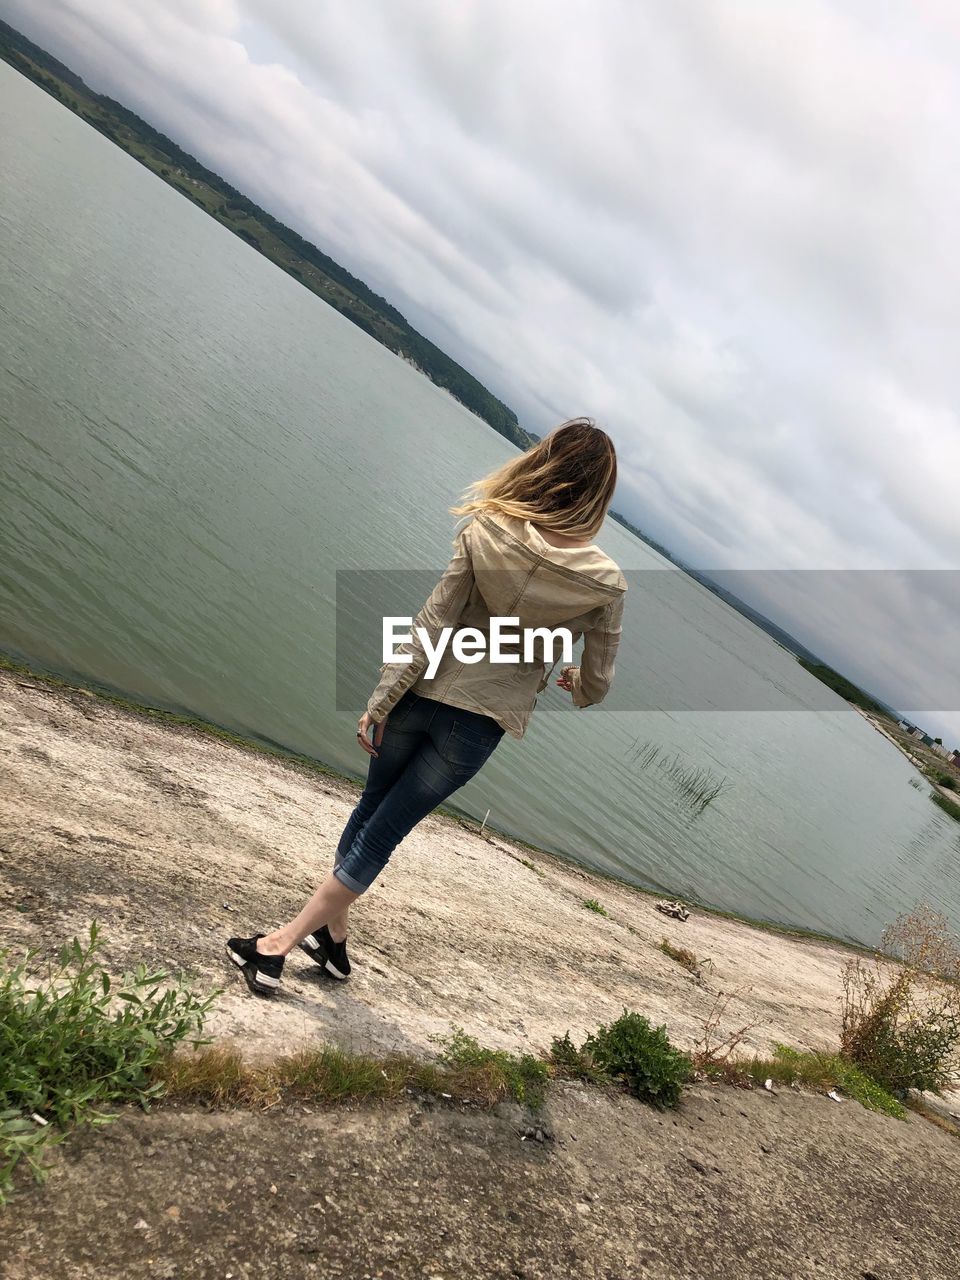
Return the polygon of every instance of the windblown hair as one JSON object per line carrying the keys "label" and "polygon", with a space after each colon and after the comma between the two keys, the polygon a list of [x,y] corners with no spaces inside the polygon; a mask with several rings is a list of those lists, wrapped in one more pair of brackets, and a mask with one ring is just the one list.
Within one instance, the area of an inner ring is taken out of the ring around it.
{"label": "windblown hair", "polygon": [[483,512],[495,512],[525,520],[573,538],[594,539],[599,531],[612,499],[617,476],[616,452],[612,440],[588,418],[576,418],[563,423],[537,444],[472,485],[465,493],[461,505],[451,508],[453,515],[468,516]]}

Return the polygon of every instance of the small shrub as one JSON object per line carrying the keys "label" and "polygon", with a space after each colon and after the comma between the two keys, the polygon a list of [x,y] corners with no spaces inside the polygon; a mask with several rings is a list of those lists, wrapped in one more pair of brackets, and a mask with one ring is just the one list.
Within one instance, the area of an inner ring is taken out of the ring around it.
{"label": "small shrub", "polygon": [[0,1204],[10,1191],[12,1170],[24,1158],[39,1181],[45,1172],[39,1158],[43,1144],[59,1139],[67,1127],[83,1123],[100,1125],[112,1119],[100,1109],[114,1102],[134,1101],[145,1107],[164,1087],[152,1077],[153,1068],[181,1041],[198,1042],[205,1014],[215,996],[202,999],[183,981],[172,982],[164,972],[148,972],[143,965],[114,984],[95,958],[100,946],[100,930],[94,922],[87,943],[72,939],[42,983],[27,977],[32,956],[8,968],[6,951],[0,957]]}
{"label": "small shrub", "polygon": [[538,1107],[542,1104],[549,1073],[545,1062],[530,1054],[514,1055],[505,1050],[493,1050],[482,1046],[461,1027],[453,1025],[451,1035],[432,1038],[442,1047],[437,1059],[441,1065],[452,1070],[486,1071],[494,1082],[501,1082],[507,1091],[519,1102]]}
{"label": "small shrub", "polygon": [[610,1077],[622,1079],[637,1097],[660,1109],[677,1105],[684,1085],[691,1075],[691,1059],[671,1045],[664,1026],[654,1028],[644,1016],[624,1010],[622,1016],[608,1026],[602,1025],[587,1037],[582,1048],[599,1070]]}
{"label": "small shrub", "polygon": [[901,1096],[911,1089],[941,1092],[960,1079],[960,944],[947,930],[946,917],[923,905],[912,912],[903,914],[883,933],[883,950],[900,960],[896,965],[879,957],[868,963],[859,957],[846,963],[842,972],[841,1021],[841,1055],[891,1093]]}
{"label": "small shrub", "polygon": [[933,774],[933,781],[940,787],[953,791],[958,791],[958,786],[957,778],[954,775],[939,771]]}
{"label": "small shrub", "polygon": [[595,899],[586,899],[581,903],[584,908],[602,916],[608,917],[608,913],[604,906]]}

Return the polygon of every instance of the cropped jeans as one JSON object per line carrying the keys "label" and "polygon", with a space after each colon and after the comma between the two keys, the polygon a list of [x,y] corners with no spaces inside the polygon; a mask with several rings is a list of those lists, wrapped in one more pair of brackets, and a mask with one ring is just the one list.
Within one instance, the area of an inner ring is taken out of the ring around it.
{"label": "cropped jeans", "polygon": [[376,759],[371,756],[365,788],[347,823],[336,852],[334,876],[351,891],[363,894],[383,869],[397,845],[426,816],[477,773],[495,749],[505,731],[493,718],[407,692],[390,712]]}

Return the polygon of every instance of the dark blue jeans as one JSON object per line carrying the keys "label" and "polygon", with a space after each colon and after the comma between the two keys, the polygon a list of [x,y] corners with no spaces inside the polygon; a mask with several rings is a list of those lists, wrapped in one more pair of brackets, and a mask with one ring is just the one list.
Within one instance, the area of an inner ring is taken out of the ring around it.
{"label": "dark blue jeans", "polygon": [[427,815],[478,772],[498,744],[505,731],[491,717],[421,697],[408,691],[390,712],[377,758],[371,758],[365,788],[346,826],[337,849],[334,875],[352,892],[363,893],[383,869],[397,845]]}

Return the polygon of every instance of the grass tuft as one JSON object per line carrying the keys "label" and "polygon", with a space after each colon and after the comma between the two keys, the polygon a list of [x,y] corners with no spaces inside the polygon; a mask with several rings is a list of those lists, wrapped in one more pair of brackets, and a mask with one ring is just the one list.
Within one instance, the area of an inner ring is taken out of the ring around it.
{"label": "grass tuft", "polygon": [[579,1079],[587,1083],[600,1085],[611,1083],[611,1076],[595,1062],[585,1046],[577,1046],[567,1030],[563,1037],[554,1037],[548,1057],[550,1062],[556,1073],[565,1077]]}
{"label": "grass tuft", "polygon": [[854,1064],[839,1055],[805,1052],[780,1044],[775,1044],[773,1058],[765,1059],[757,1058],[745,1064],[747,1073],[753,1083],[762,1085],[768,1078],[779,1084],[804,1086],[826,1092],[836,1089],[868,1109],[901,1119],[905,1118],[905,1110],[896,1098]]}
{"label": "grass tuft", "polygon": [[677,947],[670,943],[668,939],[664,937],[659,945],[659,949],[666,955],[694,975],[699,977],[701,970],[701,965],[695,953],[683,947]]}
{"label": "grass tuft", "polygon": [[532,1107],[541,1106],[548,1077],[548,1065],[535,1057],[487,1049],[457,1026],[449,1035],[435,1038],[442,1049],[435,1064],[404,1055],[372,1056],[325,1044],[261,1064],[247,1063],[237,1051],[220,1045],[170,1057],[158,1067],[157,1076],[168,1098],[220,1108],[243,1107],[268,1108],[284,1101],[308,1101],[321,1105],[374,1100],[393,1101],[410,1090],[489,1108],[509,1096]]}
{"label": "grass tuft", "polygon": [[542,1104],[549,1074],[546,1062],[529,1054],[512,1054],[504,1050],[493,1050],[483,1047],[461,1027],[454,1026],[449,1036],[436,1039],[442,1048],[438,1059],[441,1065],[454,1071],[479,1072],[487,1075],[495,1093],[509,1092],[517,1101],[537,1107]]}
{"label": "grass tuft", "polygon": [[581,905],[588,910],[605,917],[609,917],[609,914],[604,906],[597,900],[592,898],[583,900]]}

